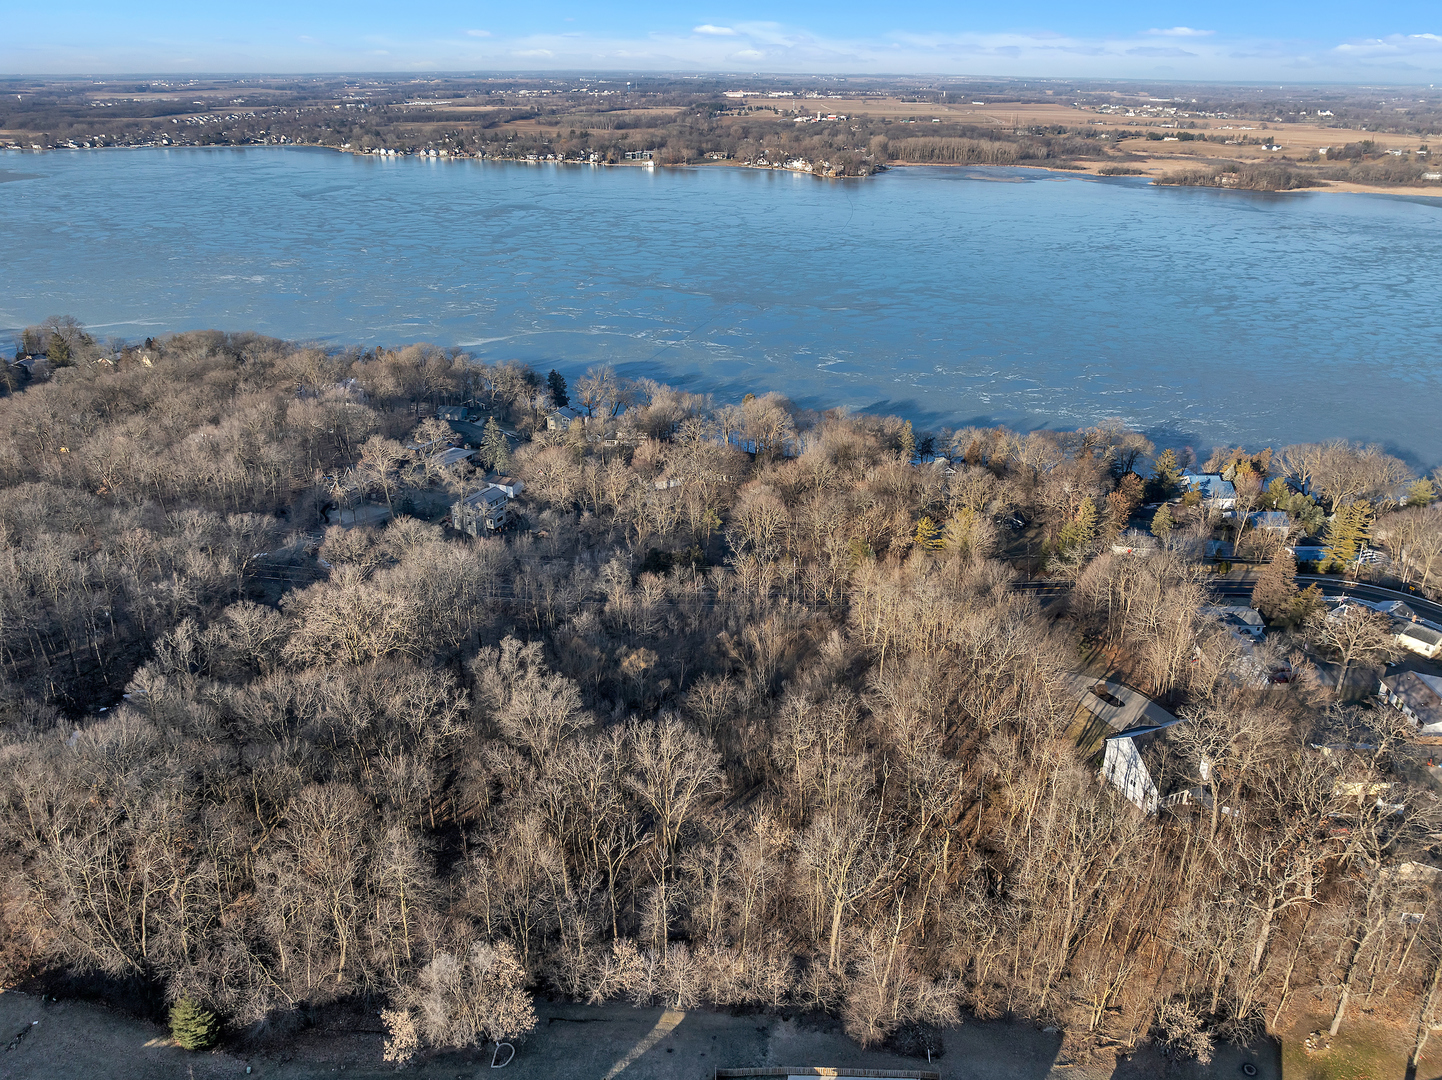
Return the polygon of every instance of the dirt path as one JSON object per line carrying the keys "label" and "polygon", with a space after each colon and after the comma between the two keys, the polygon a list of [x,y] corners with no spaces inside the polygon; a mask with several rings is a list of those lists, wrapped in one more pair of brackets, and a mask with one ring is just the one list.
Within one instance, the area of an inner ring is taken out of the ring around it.
{"label": "dirt path", "polygon": [[[812,1065],[910,1069],[927,1068],[926,1060],[860,1050],[830,1022],[611,1006],[598,1008],[538,1002],[539,1026],[504,1070],[491,1071],[494,1049],[439,1055],[416,1062],[405,1074],[423,1080],[491,1077],[500,1080],[711,1080],[717,1067]],[[317,1080],[321,1077],[394,1078],[396,1070],[381,1061],[381,1036],[373,1033],[302,1032],[279,1053],[222,1052],[191,1054],[171,1045],[161,1029],[100,1007],[66,1002],[48,1002],[15,992],[0,994],[0,1034],[7,1043],[20,1031],[26,1032],[17,1047],[0,1055],[0,1080],[23,1077],[27,1080],[205,1080],[249,1076],[271,1080]],[[1148,1051],[1126,1062],[1074,1063],[1061,1059],[1061,1036],[1028,1024],[971,1022],[944,1032],[944,1053],[932,1066],[947,1080],[1128,1080],[1165,1074],[1166,1064]],[[1244,1059],[1257,1062],[1262,1080],[1281,1080],[1274,1053],[1258,1057],[1223,1047],[1210,1069],[1183,1068],[1169,1074],[1177,1077],[1234,1076]]]}

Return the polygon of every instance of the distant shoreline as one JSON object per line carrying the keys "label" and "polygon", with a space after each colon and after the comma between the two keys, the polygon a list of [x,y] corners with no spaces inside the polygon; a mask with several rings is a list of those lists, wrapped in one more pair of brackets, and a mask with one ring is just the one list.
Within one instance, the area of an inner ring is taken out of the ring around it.
{"label": "distant shoreline", "polygon": [[[1160,173],[1144,171],[1136,174],[1103,174],[1100,169],[1114,163],[1080,165],[1072,169],[1054,165],[892,161],[887,163],[878,172],[900,169],[927,168],[1021,169],[1100,179],[1127,179],[1146,180],[1150,186],[1185,186],[1216,191],[1244,190],[1254,194],[1297,195],[1317,193],[1366,194],[1424,197],[1442,199],[1442,187],[1388,186],[1340,181],[1320,181],[1317,185],[1284,191],[1256,191],[1213,185],[1162,185],[1155,183]],[[732,168],[766,172],[783,172],[829,180],[864,180],[874,176],[834,176],[780,166],[747,165],[730,159],[667,165],[647,161],[593,162],[562,160],[530,160],[482,155],[452,155],[396,154],[393,159],[412,158],[431,161],[476,161],[523,165],[558,165],[652,170],[690,168]],[[390,155],[373,154],[353,149],[305,143],[196,146],[168,146],[159,144],[89,147],[0,148],[0,152],[11,152],[24,155],[115,150],[243,150],[250,149],[283,150],[301,149],[329,151],[355,157],[392,159]]]}

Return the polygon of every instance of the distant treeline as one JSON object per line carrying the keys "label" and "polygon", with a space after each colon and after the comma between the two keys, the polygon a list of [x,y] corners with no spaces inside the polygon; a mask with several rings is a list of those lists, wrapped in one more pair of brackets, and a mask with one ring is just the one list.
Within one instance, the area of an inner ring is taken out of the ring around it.
{"label": "distant treeline", "polygon": [[1154,182],[1159,185],[1180,186],[1213,186],[1255,191],[1287,191],[1321,186],[1320,181],[1310,174],[1278,165],[1203,168],[1161,175]]}

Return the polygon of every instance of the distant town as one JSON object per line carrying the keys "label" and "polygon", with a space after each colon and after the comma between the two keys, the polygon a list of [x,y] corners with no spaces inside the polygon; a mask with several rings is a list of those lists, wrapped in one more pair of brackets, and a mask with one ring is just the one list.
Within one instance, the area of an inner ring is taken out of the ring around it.
{"label": "distant town", "polygon": [[1311,189],[1442,191],[1442,93],[1432,88],[1282,87],[1086,82],[1051,80],[705,76],[697,78],[502,76],[248,78],[244,79],[0,79],[0,147],[26,151],[149,146],[315,146],[384,157],[471,158],[598,165],[738,165],[837,176],[863,176],[897,164],[1008,165],[1151,177],[1155,182],[1271,190]]}

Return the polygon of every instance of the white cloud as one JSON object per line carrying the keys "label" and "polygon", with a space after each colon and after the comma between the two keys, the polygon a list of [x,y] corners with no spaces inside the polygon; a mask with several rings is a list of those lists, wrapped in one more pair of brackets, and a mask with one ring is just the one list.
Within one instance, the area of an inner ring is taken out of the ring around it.
{"label": "white cloud", "polygon": [[1414,56],[1435,56],[1442,51],[1442,35],[1422,33],[1409,35],[1395,34],[1382,38],[1367,39],[1339,44],[1333,51],[1343,56],[1362,59],[1371,58]]}
{"label": "white cloud", "polygon": [[94,73],[198,66],[210,70],[308,71],[405,70],[421,65],[441,70],[602,70],[862,74],[866,73],[1071,78],[1153,78],[1164,62],[1169,78],[1203,80],[1421,82],[1442,81],[1442,34],[1433,31],[1349,40],[1265,39],[1175,26],[1115,35],[1069,35],[1046,30],[994,33],[897,31],[847,37],[830,36],[807,27],[768,21],[738,21],[622,35],[572,30],[523,34],[458,28],[445,38],[405,38],[360,34],[317,41],[196,42],[183,39],[166,43],[174,52],[200,50],[183,62],[158,54],[147,43],[31,42],[0,54],[0,72]]}

